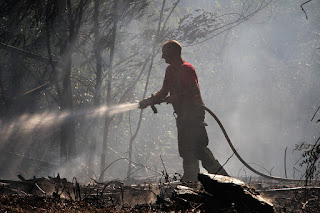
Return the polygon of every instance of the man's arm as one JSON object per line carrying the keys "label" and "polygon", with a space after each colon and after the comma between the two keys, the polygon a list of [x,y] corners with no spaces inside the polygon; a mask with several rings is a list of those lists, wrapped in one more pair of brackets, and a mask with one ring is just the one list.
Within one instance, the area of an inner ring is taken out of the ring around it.
{"label": "man's arm", "polygon": [[162,101],[165,97],[166,98],[169,92],[166,82],[165,81],[167,80],[164,80],[162,88],[151,97],[152,98],[154,103],[158,103]]}
{"label": "man's arm", "polygon": [[142,110],[143,109],[149,106],[154,104],[155,103],[159,103],[168,95],[169,91],[169,85],[168,72],[168,68],[167,68],[165,77],[163,83],[162,88],[152,96],[147,98],[146,98],[139,102],[139,106]]}

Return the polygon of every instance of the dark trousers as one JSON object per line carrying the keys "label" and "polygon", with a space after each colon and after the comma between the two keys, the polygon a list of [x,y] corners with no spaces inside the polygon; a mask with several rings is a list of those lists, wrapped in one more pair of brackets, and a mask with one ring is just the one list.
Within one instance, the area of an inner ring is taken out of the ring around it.
{"label": "dark trousers", "polygon": [[214,157],[212,153],[207,146],[208,146],[208,136],[205,127],[204,123],[200,121],[182,121],[177,118],[178,138],[178,147],[180,156],[183,158],[183,166],[184,172],[183,179],[187,181],[198,181],[197,176],[200,170],[199,167],[199,159],[201,162],[203,167],[210,173],[219,174],[229,176],[220,164]]}

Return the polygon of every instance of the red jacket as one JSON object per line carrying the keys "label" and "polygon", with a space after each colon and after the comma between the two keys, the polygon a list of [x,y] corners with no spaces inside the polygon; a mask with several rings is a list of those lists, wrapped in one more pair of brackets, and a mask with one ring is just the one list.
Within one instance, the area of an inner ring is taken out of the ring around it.
{"label": "red jacket", "polygon": [[204,118],[204,104],[201,95],[199,87],[197,75],[193,66],[189,63],[184,61],[183,64],[178,67],[175,67],[171,65],[167,66],[165,77],[162,88],[154,96],[155,100],[163,100],[170,92],[170,96],[176,96],[174,103],[172,103],[175,111],[178,115],[178,117],[185,119],[192,119],[200,116]]}

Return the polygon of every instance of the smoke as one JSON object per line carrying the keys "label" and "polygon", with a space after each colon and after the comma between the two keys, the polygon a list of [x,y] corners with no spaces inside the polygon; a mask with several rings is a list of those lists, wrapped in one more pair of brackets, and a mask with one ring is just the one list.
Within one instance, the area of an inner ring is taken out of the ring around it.
{"label": "smoke", "polygon": [[[200,85],[204,80],[205,90],[214,92],[205,96],[207,106],[217,113],[225,126],[236,148],[246,161],[253,164],[259,164],[260,166],[252,165],[259,170],[265,172],[261,167],[271,171],[273,175],[284,176],[284,150],[288,147],[287,160],[287,172],[292,178],[294,167],[298,168],[300,164],[296,163],[300,157],[299,153],[293,151],[295,144],[305,141],[312,142],[319,133],[315,125],[310,120],[319,102],[317,95],[320,87],[317,75],[319,56],[315,47],[319,46],[319,38],[311,32],[316,23],[307,21],[299,11],[299,3],[273,3],[274,10],[269,20],[262,24],[256,24],[252,22],[247,22],[232,30],[226,39],[223,49],[222,61],[212,65],[218,71],[214,73],[211,83],[206,83],[206,79],[200,79]],[[232,154],[218,128],[212,124],[215,131],[210,130],[211,148],[220,162],[224,163],[228,157]],[[251,173],[244,173],[241,163],[234,156],[225,166],[232,175],[251,175]],[[260,14],[267,13],[262,10]],[[200,73],[199,76],[206,76]]]}
{"label": "smoke", "polygon": [[[246,161],[262,166],[274,175],[283,176],[283,163],[284,151],[288,146],[287,159],[287,173],[291,175],[300,155],[292,151],[296,143],[304,141],[311,143],[318,134],[318,127],[309,122],[319,103],[319,45],[319,16],[316,12],[317,5],[310,9],[311,4],[320,4],[315,1],[304,6],[309,17],[308,21],[300,8],[300,3],[296,1],[274,1],[256,15],[230,30],[203,43],[193,46],[184,46],[184,41],[179,41],[183,44],[182,57],[195,67],[199,80],[200,87],[205,104],[220,118],[236,148]],[[139,111],[125,112],[138,108],[138,104],[124,104],[108,107],[104,105],[94,109],[86,107],[92,103],[92,93],[83,91],[95,89],[85,84],[92,81],[95,70],[87,71],[85,67],[77,67],[73,73],[75,108],[80,107],[85,109],[73,112],[54,112],[50,111],[24,114],[9,121],[0,119],[0,148],[6,142],[28,143],[23,139],[31,136],[30,142],[40,132],[44,134],[49,133],[63,121],[73,118],[77,121],[77,149],[78,157],[64,167],[57,170],[62,176],[69,177],[75,176],[86,179],[88,169],[86,164],[89,153],[95,153],[96,159],[94,163],[97,171],[104,132],[103,117],[124,113],[113,120],[108,133],[108,143],[107,164],[119,158],[128,157],[128,145],[131,137],[134,133],[140,116]],[[170,174],[177,172],[182,173],[181,159],[178,152],[177,133],[172,107],[163,104],[158,107],[159,113],[155,116],[149,108],[144,111],[141,127],[133,146],[133,161],[158,170],[164,169],[159,156],[163,156],[164,164]],[[145,16],[143,20],[138,19],[128,25],[118,29],[116,49],[114,54],[113,91],[117,92],[133,81],[140,71],[152,47],[152,38],[156,29],[161,1],[153,1],[145,11]],[[187,1],[180,1],[168,20],[164,35],[176,26],[180,18],[194,12],[194,8],[215,13],[224,20],[220,23],[227,23],[230,18],[229,14],[237,14],[244,10],[243,2],[221,1]],[[209,147],[220,163],[224,164],[232,154],[221,131],[212,118],[207,115],[206,121],[209,125],[207,128],[210,140]],[[152,69],[148,94],[150,95],[161,88],[166,66],[159,53]],[[109,168],[107,178],[126,177],[128,161],[119,161]],[[233,156],[225,166],[227,171],[234,176],[245,174],[242,164]],[[142,71],[141,80],[128,96],[128,101],[141,98],[145,82],[146,70]],[[36,146],[28,147],[25,153],[33,149],[47,156],[59,150],[58,133],[56,137],[49,136],[57,144],[54,150],[41,150]],[[79,53],[74,53],[74,67],[88,60]],[[111,65],[109,53],[106,49],[102,56],[106,65]],[[167,3],[163,20],[169,15],[173,2]],[[142,176],[149,172],[142,169],[133,174]],[[259,5],[265,1],[243,1],[247,4],[251,3]],[[38,142],[44,144],[49,143],[47,138]],[[96,151],[90,148],[90,144],[96,144]],[[85,42],[90,50],[91,42]],[[46,158],[55,162],[54,157]],[[10,140],[17,137],[20,140]],[[42,108],[49,109],[50,105]],[[91,125],[94,121],[98,125]],[[258,170],[265,171],[258,166]]]}
{"label": "smoke", "polygon": [[[319,103],[318,96],[320,88],[317,71],[319,67],[319,54],[316,48],[320,46],[318,37],[319,27],[316,17],[320,16],[314,11],[308,10],[314,16],[313,21],[306,20],[298,2],[274,2],[257,13],[258,17],[254,16],[231,30],[204,43],[192,47],[183,45],[182,55],[184,59],[192,64],[196,69],[203,98],[207,107],[213,110],[221,120],[236,148],[247,162],[264,173],[265,169],[273,175],[284,176],[284,151],[288,146],[287,159],[287,174],[292,177],[295,168],[300,167],[296,162],[300,157],[299,153],[293,151],[295,144],[304,141],[313,141],[318,132],[314,124],[310,123],[310,119]],[[171,107],[161,107],[158,116],[146,113],[144,122],[139,134],[137,149],[138,156],[148,156],[147,147],[154,152],[159,146],[166,159],[170,162],[168,166],[170,171],[181,171],[181,160],[178,155],[176,134],[171,138],[167,132],[176,129]],[[206,121],[210,124],[207,128],[210,140],[209,147],[221,164],[225,163],[232,153],[221,131],[211,118],[207,115]],[[221,14],[225,8],[231,10],[233,4],[227,1],[216,3],[209,3],[205,1],[187,1],[177,5],[182,11],[191,4],[195,8],[204,8],[209,11],[216,11]],[[160,66],[155,67],[152,74],[157,80],[153,80],[149,94],[161,88],[166,66],[158,57]],[[226,165],[227,171],[234,176],[241,175],[252,175],[234,156]],[[165,149],[165,139],[170,144],[171,150]]]}

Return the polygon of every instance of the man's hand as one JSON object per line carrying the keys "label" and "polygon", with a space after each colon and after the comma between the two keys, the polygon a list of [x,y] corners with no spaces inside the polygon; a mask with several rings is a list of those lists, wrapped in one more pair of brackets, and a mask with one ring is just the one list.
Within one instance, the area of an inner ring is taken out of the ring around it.
{"label": "man's hand", "polygon": [[149,106],[153,104],[153,100],[151,98],[147,98],[142,100],[139,102],[139,107],[140,109],[144,109]]}
{"label": "man's hand", "polygon": [[168,96],[165,100],[167,104],[171,103],[171,104],[175,102],[176,98],[175,96]]}

